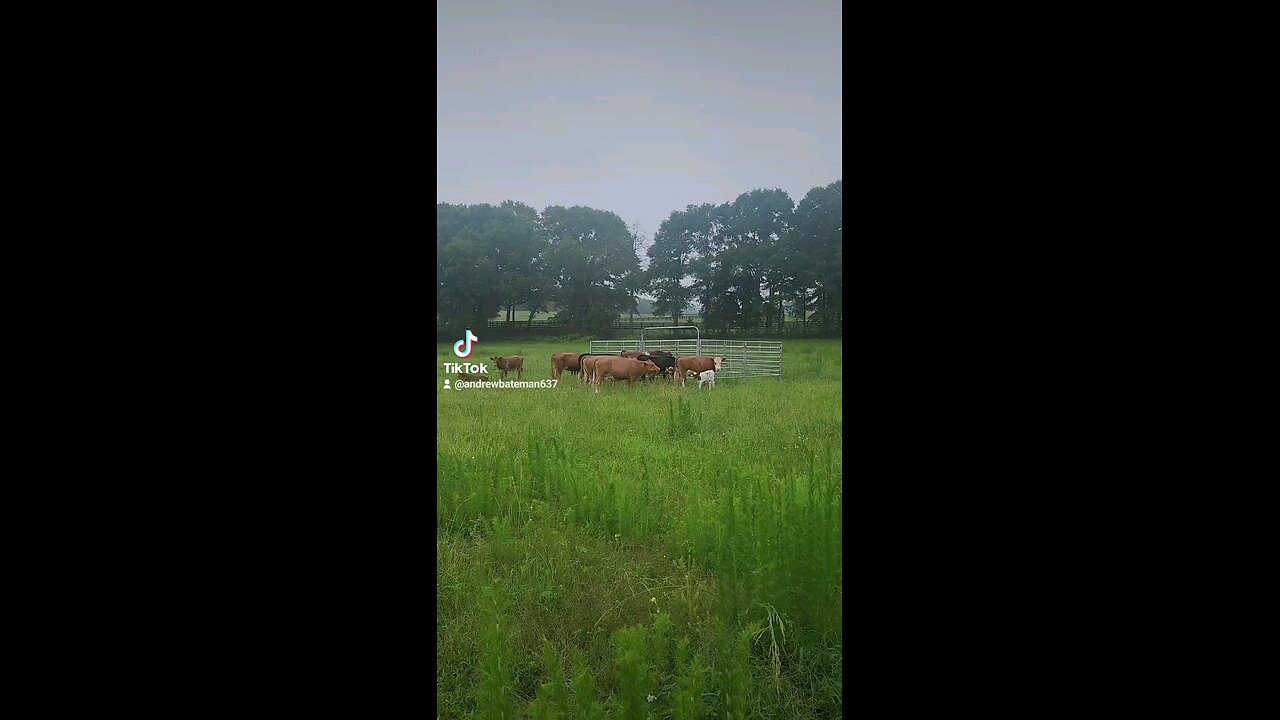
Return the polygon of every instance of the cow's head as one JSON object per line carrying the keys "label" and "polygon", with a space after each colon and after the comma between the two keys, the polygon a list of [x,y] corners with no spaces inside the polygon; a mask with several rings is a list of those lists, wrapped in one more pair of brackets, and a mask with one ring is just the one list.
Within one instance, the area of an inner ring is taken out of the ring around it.
{"label": "cow's head", "polygon": [[645,368],[646,373],[655,373],[660,371],[657,365],[652,361],[648,360],[643,361]]}
{"label": "cow's head", "polygon": [[493,357],[489,358],[495,363],[493,364],[500,366],[503,358],[499,357]]}
{"label": "cow's head", "polygon": [[723,363],[723,357],[712,357],[715,371],[720,371],[722,367]]}

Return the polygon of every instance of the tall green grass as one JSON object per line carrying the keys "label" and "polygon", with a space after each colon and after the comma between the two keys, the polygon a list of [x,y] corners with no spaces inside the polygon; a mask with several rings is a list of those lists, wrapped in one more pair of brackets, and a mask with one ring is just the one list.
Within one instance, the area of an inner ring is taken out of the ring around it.
{"label": "tall green grass", "polygon": [[580,480],[572,471],[573,463],[566,451],[552,443],[549,450],[530,440],[522,457],[494,457],[486,461],[457,461],[443,455],[437,457],[437,529],[451,532],[484,533],[495,518],[527,523],[546,512],[610,537],[649,538],[651,528],[671,527],[662,545],[671,552],[685,551],[716,570],[721,592],[721,612],[734,622],[744,621],[754,612],[753,603],[767,603],[781,610],[802,628],[840,634],[842,503],[839,478],[834,476],[830,445],[823,447],[823,458],[810,457],[804,470],[788,472],[781,477],[756,476],[746,480],[733,470],[716,471],[707,484],[674,491],[689,500],[666,509],[654,503],[654,478],[644,474],[629,480],[611,478]]}
{"label": "tall green grass", "polygon": [[[437,695],[439,717],[603,717],[672,718],[706,717],[816,718],[840,715],[842,494],[838,342],[796,341],[783,356],[788,379],[725,380],[713,392],[657,382],[634,388],[612,386],[595,395],[566,375],[556,390],[438,392],[437,481]],[[550,377],[549,353],[579,349],[523,342],[527,378]],[[561,663],[575,657],[569,677]],[[493,347],[482,355],[512,354]]]}
{"label": "tall green grass", "polygon": [[480,666],[480,682],[477,687],[477,702],[480,717],[486,720],[505,720],[515,717],[513,700],[514,676],[510,652],[509,633],[503,626],[506,620],[502,612],[497,594],[492,586],[486,586],[484,590],[482,634],[483,640],[483,654]]}

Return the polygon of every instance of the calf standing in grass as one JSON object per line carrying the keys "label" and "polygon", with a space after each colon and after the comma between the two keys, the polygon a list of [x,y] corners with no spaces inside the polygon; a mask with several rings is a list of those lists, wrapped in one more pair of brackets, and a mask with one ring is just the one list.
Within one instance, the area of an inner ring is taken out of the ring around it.
{"label": "calf standing in grass", "polygon": [[700,390],[704,383],[708,384],[709,388],[713,389],[715,386],[715,370],[707,370],[698,374]]}
{"label": "calf standing in grass", "polygon": [[492,357],[490,358],[501,372],[500,377],[505,379],[508,371],[513,370],[517,371],[517,377],[519,380],[522,376],[523,360],[523,356],[509,356],[505,357]]}

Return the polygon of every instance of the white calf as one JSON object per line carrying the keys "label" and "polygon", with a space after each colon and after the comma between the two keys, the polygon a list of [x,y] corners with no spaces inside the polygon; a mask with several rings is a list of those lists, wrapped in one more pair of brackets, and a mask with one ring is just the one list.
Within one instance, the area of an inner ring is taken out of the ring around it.
{"label": "white calf", "polygon": [[699,382],[699,389],[705,383],[709,384],[710,389],[715,387],[715,370],[707,370],[698,374]]}

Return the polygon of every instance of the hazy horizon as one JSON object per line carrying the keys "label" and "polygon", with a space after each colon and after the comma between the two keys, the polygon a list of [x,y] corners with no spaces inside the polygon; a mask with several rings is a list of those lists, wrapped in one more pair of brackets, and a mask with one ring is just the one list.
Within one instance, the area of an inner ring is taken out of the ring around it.
{"label": "hazy horizon", "polygon": [[437,202],[460,204],[523,202],[540,211],[550,205],[583,205],[614,212],[649,238],[672,211],[703,203],[724,203],[757,188],[782,188],[798,203],[810,189],[842,179],[841,5],[837,2],[757,3],[710,2],[625,4],[613,2],[464,2],[445,0],[437,4]]}

